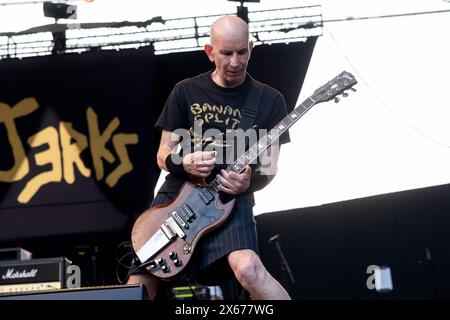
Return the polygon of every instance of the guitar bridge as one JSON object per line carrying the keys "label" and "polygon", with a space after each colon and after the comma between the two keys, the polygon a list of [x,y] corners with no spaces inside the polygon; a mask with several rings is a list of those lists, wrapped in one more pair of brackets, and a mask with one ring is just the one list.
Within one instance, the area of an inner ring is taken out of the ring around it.
{"label": "guitar bridge", "polygon": [[163,224],[162,226],[161,224],[161,229],[169,240],[173,239],[176,235],[176,233],[172,230],[174,229],[169,228],[167,225]]}
{"label": "guitar bridge", "polygon": [[176,233],[180,238],[184,238],[186,236],[185,234],[173,217],[169,217],[166,221],[166,224],[165,224],[171,231]]}

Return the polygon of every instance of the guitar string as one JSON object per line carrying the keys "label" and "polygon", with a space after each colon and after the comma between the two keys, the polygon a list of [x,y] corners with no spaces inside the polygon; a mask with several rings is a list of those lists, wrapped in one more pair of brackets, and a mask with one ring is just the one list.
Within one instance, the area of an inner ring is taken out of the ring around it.
{"label": "guitar string", "polygon": [[[268,148],[285,132],[320,100],[323,96],[316,100],[315,100],[310,96],[305,101],[295,108],[265,135],[254,144],[232,164],[225,168],[229,173],[234,164],[239,166],[239,167],[245,163],[244,167],[240,168],[238,172],[241,172],[247,163],[245,155],[248,155],[248,151],[253,149],[256,145],[256,156],[253,160],[260,156],[262,152],[263,152]],[[205,191],[210,192],[213,197],[212,201],[219,196],[218,190],[212,193],[209,188],[211,186],[215,189],[221,185],[216,177],[212,182],[201,189],[197,195],[199,196],[197,200],[193,200],[191,209],[194,211],[202,208],[198,207],[198,205],[204,206],[204,202],[201,197],[200,194]],[[184,206],[188,205],[190,208],[189,201],[179,207],[175,211],[178,213],[180,209],[182,210]],[[244,156],[244,163],[238,163],[237,161]],[[308,102],[308,99],[312,101],[308,106],[303,105]],[[275,137],[273,140],[272,131],[275,130]],[[262,144],[263,148],[260,148],[261,140],[264,140]],[[332,82],[332,81],[326,82],[329,86]],[[289,123],[285,123],[285,120],[289,120]],[[299,110],[301,106],[304,110]],[[279,130],[280,124],[283,126]],[[217,186],[213,183],[218,183]]]}
{"label": "guitar string", "polygon": [[[323,87],[327,86],[332,89],[332,84],[336,85],[336,80],[342,79],[343,72],[332,80],[327,82],[324,86],[320,87],[314,94],[306,99],[301,104],[296,107],[284,118],[266,134],[253,145],[249,150],[256,146],[256,158],[264,151],[298,120],[316,104],[320,102],[326,101],[342,93],[352,87],[356,82],[351,84],[345,82],[343,83],[348,87],[344,88],[335,87],[334,89],[338,91],[333,95],[330,90],[315,99],[311,98],[319,91],[324,92]],[[193,202],[192,204],[195,208],[199,204],[203,205],[204,202],[201,198],[200,194],[205,191],[210,192],[214,199],[214,195],[218,196],[218,190],[213,193],[209,190],[210,185],[216,190],[221,185],[216,177],[212,182],[203,188],[199,193],[199,200]],[[243,169],[248,163],[238,163],[237,162],[241,157],[246,155],[249,152],[247,151],[242,155],[232,164],[225,169],[229,172],[233,165],[241,165],[245,164],[244,167],[240,168],[238,172],[242,172]],[[272,139],[272,130],[275,130],[276,135],[275,139]],[[258,148],[262,139],[263,141],[264,139],[263,148]],[[289,123],[287,125],[284,121],[289,119]],[[320,101],[322,99],[328,95],[327,99]],[[213,184],[217,181],[218,185],[216,186]],[[279,129],[281,124],[284,129]],[[304,110],[299,110],[301,106]],[[306,103],[309,102],[309,105]]]}
{"label": "guitar string", "polygon": [[[234,162],[225,169],[227,172],[231,172],[240,173],[250,162],[254,160],[266,149],[284,133],[283,130],[276,132],[276,136],[274,136],[273,130],[281,124],[285,127],[285,132],[295,121],[290,120],[293,122],[291,124],[287,124],[283,121],[290,117],[288,116],[279,122],[270,132],[272,138],[269,138],[267,134],[265,135],[254,144]],[[211,193],[214,197],[218,197],[218,187],[222,185],[219,180],[215,178],[198,193],[206,191]],[[192,204],[197,208],[195,209],[199,209],[198,204],[203,205],[204,201],[201,198]],[[251,149],[255,156],[249,156],[249,152]],[[298,115],[295,109],[296,117],[302,117]],[[263,148],[258,147],[262,142]],[[214,193],[210,191],[213,191],[209,188],[214,188]],[[254,158],[249,161],[247,160],[250,158]],[[238,169],[232,170],[233,167]],[[252,150],[256,148],[256,152]]]}
{"label": "guitar string", "polygon": [[[315,100],[310,96],[305,101],[295,108],[273,128],[253,145],[232,164],[225,169],[229,172],[234,165],[241,165],[246,164],[241,168],[238,170],[239,174],[248,163],[245,163],[247,159],[245,155],[248,155],[248,151],[252,149],[256,146],[256,158],[260,156],[265,150],[271,146],[273,142],[277,139],[285,132],[308,111],[325,96],[328,95],[330,99],[351,87],[352,85],[347,88],[342,89],[336,88],[342,92],[338,92],[333,96],[329,91],[324,95]],[[201,191],[198,191],[199,199],[193,200],[192,209],[201,209],[197,207],[200,203],[203,207],[204,202],[199,194],[205,191],[210,192],[213,197],[212,202],[219,194],[217,189],[213,194],[208,187],[212,187],[215,189],[221,185],[216,177],[211,183],[203,187]],[[272,140],[272,132],[275,128],[276,138]],[[184,206],[189,205],[189,201],[183,205],[177,208],[175,212]],[[244,156],[244,162],[240,163],[236,162],[243,156]],[[308,107],[304,105],[308,100],[308,99],[312,101]],[[261,140],[264,140],[263,148],[259,148]],[[326,83],[330,86],[333,82],[333,80]],[[289,123],[286,124],[284,121],[289,119]],[[299,110],[301,106],[304,110]],[[283,129],[279,129],[281,124]],[[213,183],[218,182],[217,186]],[[340,75],[339,76],[334,79],[339,79]],[[318,89],[322,89],[323,86]]]}
{"label": "guitar string", "polygon": [[[273,129],[279,130],[276,137],[271,139],[266,136],[269,134],[266,134],[248,149],[251,150],[255,147],[257,152],[253,151],[256,155],[255,159],[275,141],[286,131],[314,105],[317,102],[310,97],[308,97],[305,101],[295,108],[284,118],[275,126],[268,132],[272,134]],[[212,184],[214,189],[216,189],[214,183],[218,183],[217,188],[222,184],[215,178],[213,181],[201,189],[198,194],[199,197],[192,203],[193,209],[201,209],[205,202],[201,198],[200,193],[204,192],[205,189],[213,195],[214,199],[219,195],[218,190],[213,193],[208,189]],[[241,166],[245,163],[238,163],[237,161],[248,153],[247,151],[239,157],[233,164],[229,165],[225,170],[229,172],[236,172],[229,169],[234,166],[232,165],[237,165]],[[308,106],[303,105],[308,101],[309,98],[312,102],[312,104]],[[263,148],[258,147],[262,140],[264,140]],[[279,128],[280,124],[284,126],[284,129],[280,130],[275,128]],[[290,123],[285,123],[285,120],[289,120]],[[242,168],[237,172],[240,172],[244,169]],[[301,106],[304,110],[299,110]],[[243,166],[245,167],[248,163]],[[293,113],[295,115],[293,118]],[[188,205],[190,203],[185,203]],[[180,208],[184,207],[182,205]]]}
{"label": "guitar string", "polygon": [[[265,135],[253,145],[253,146],[249,148],[256,156],[256,158],[275,141],[286,131],[298,120],[318,102],[313,99],[310,95],[305,101],[295,108],[283,119],[272,129],[268,132],[273,136],[273,131],[271,131],[275,129],[276,136],[273,138],[267,138],[267,134]],[[258,144],[262,141],[260,140],[264,140],[263,144],[264,150],[260,152],[260,148],[258,148]],[[196,206],[200,203],[201,205],[203,202],[201,199],[193,204]],[[285,129],[279,129],[281,124]],[[248,154],[248,151],[242,155],[245,159],[245,154]],[[256,152],[252,149],[256,146]],[[301,106],[304,110],[299,110]],[[245,162],[239,165],[245,164],[246,166]],[[213,182],[217,180],[214,178]],[[290,121],[287,123],[284,121]],[[309,102],[309,106],[307,102]],[[234,165],[232,164],[230,167]],[[295,114],[295,116],[292,115]]]}

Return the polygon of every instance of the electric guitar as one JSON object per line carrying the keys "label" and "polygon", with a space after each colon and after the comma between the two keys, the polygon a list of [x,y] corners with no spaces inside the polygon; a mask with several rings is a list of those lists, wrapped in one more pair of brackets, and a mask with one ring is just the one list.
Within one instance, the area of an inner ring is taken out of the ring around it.
{"label": "electric guitar", "polygon": [[[232,211],[235,200],[231,200],[225,203],[220,200],[218,189],[221,183],[216,178],[204,186],[185,181],[177,196],[172,202],[151,208],[142,213],[136,221],[133,227],[131,237],[133,249],[140,261],[150,273],[163,280],[171,280],[181,275],[189,263],[197,244],[201,237],[224,224]],[[247,164],[251,163],[299,119],[316,104],[328,101],[335,98],[337,103],[340,94],[347,96],[346,90],[351,89],[357,82],[352,74],[344,71],[333,79],[318,89],[302,103],[298,106],[273,128],[263,136],[236,160],[225,169],[229,172],[241,173]]]}

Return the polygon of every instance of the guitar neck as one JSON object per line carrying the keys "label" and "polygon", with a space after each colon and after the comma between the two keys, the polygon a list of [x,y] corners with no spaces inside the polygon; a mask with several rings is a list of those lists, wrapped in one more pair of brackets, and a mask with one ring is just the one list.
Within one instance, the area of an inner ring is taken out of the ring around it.
{"label": "guitar neck", "polygon": [[[309,97],[292,111],[267,133],[255,143],[235,161],[225,169],[228,172],[241,173],[248,164],[255,163],[256,159],[276,141],[278,140],[280,136],[284,133],[299,119],[316,104],[312,97]],[[217,178],[216,178],[210,182],[208,187],[214,189],[208,191],[218,191],[218,188],[221,184]]]}
{"label": "guitar neck", "polygon": [[[349,89],[355,90],[352,88],[357,82],[355,78],[351,73],[344,71],[337,76],[316,90],[313,95],[309,97],[292,111],[273,128],[255,143],[235,161],[225,169],[228,172],[241,173],[248,164],[252,163],[256,163],[256,159],[267,149],[271,146],[273,142],[278,140],[281,135],[285,132],[299,119],[317,103],[328,101],[342,93],[345,98],[344,92]],[[216,177],[206,188],[210,192],[217,192],[221,184]]]}

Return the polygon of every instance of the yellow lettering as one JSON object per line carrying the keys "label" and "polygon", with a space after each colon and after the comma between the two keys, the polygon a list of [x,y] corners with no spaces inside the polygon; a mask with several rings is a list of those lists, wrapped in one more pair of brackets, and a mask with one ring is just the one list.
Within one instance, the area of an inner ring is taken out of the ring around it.
{"label": "yellow lettering", "polygon": [[[83,134],[73,129],[72,123],[66,122],[60,122],[59,130],[60,132],[60,139],[62,148],[63,168],[63,175],[66,182],[70,184],[74,184],[75,178],[74,167],[77,166],[81,174],[86,177],[90,177],[92,171],[86,167],[80,157],[80,155],[84,149],[88,146],[87,137]],[[74,143],[71,141],[74,140]]]}
{"label": "yellow lettering", "polygon": [[202,109],[200,105],[201,104],[195,103],[191,105],[191,112],[195,115],[197,115],[201,113],[202,111]]}
{"label": "yellow lettering", "polygon": [[109,150],[105,146],[110,139],[113,133],[118,127],[120,123],[119,119],[116,117],[109,123],[103,134],[100,134],[98,123],[98,119],[97,115],[93,109],[90,106],[87,110],[87,116],[89,133],[91,153],[96,174],[96,179],[99,180],[103,178],[104,174],[104,169],[102,159],[103,158],[109,162],[109,163],[113,163],[115,159]]}
{"label": "yellow lettering", "polygon": [[226,106],[224,110],[224,114],[225,116],[228,112],[229,115],[232,115],[233,111],[233,110],[230,106]]}
{"label": "yellow lettering", "polygon": [[223,111],[223,107],[221,104],[219,107],[215,105],[213,107],[213,111],[215,112],[222,113]]}
{"label": "yellow lettering", "polygon": [[21,203],[28,203],[33,196],[37,193],[42,186],[51,182],[61,182],[62,178],[61,152],[59,146],[58,131],[53,127],[47,127],[31,137],[27,140],[28,144],[32,147],[37,147],[47,143],[48,149],[34,155],[37,165],[42,166],[47,164],[51,164],[52,170],[45,172],[39,174],[28,181],[25,187],[19,195],[17,200]]}
{"label": "yellow lettering", "polygon": [[210,111],[212,111],[212,109],[211,105],[207,104],[209,103],[204,103],[203,106],[203,112]]}
{"label": "yellow lettering", "polygon": [[0,102],[0,123],[5,123],[8,139],[12,149],[14,161],[14,164],[12,168],[8,170],[0,170],[0,181],[9,182],[19,181],[29,173],[29,162],[25,154],[24,148],[17,131],[14,119],[31,113],[39,107],[35,98],[25,98],[11,108],[6,104]]}
{"label": "yellow lettering", "polygon": [[216,113],[215,116],[214,122],[219,123],[223,123],[224,121],[219,119],[218,116],[220,115]]}
{"label": "yellow lettering", "polygon": [[233,113],[233,116],[240,119],[241,118],[241,114],[239,109],[235,109]]}
{"label": "yellow lettering", "polygon": [[133,170],[133,165],[130,160],[127,152],[126,145],[131,144],[138,144],[138,134],[117,134],[112,137],[114,147],[119,158],[121,162],[119,166],[116,167],[113,172],[110,173],[106,179],[106,184],[111,187],[115,186],[120,178],[127,173]]}
{"label": "yellow lettering", "polygon": [[194,121],[197,122],[198,127],[199,126],[203,125],[204,121],[202,118],[203,117],[199,114],[198,114],[194,116]]}
{"label": "yellow lettering", "polygon": [[205,122],[209,123],[210,122],[209,120],[213,119],[214,115],[211,113],[206,113],[204,117],[205,118]]}
{"label": "yellow lettering", "polygon": [[232,124],[232,129],[235,129],[236,125],[240,123],[239,119],[231,119],[233,123]]}

